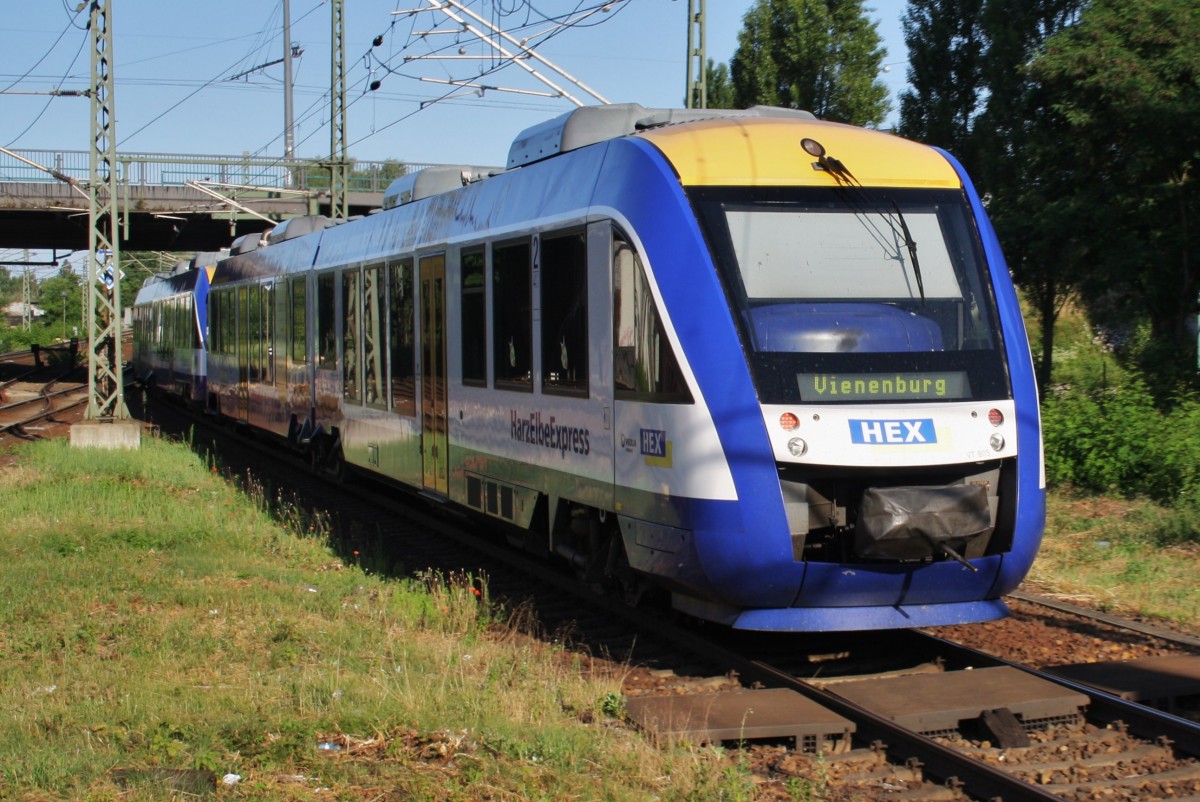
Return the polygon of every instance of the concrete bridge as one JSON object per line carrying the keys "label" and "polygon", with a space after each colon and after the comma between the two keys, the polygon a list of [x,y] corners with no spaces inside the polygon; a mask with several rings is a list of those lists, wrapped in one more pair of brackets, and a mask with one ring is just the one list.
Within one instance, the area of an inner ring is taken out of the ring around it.
{"label": "concrete bridge", "polygon": [[[214,250],[228,245],[236,235],[267,229],[282,219],[309,214],[329,213],[329,162],[308,159],[289,162],[265,156],[227,156],[150,153],[119,153],[117,158],[122,229],[121,248],[128,250]],[[14,153],[79,183],[71,184],[7,154],[0,153],[0,248],[79,250],[88,248],[89,202],[83,190],[89,179],[89,153],[85,151],[19,150]],[[395,178],[428,165],[392,161],[351,163],[347,197],[351,214],[364,214],[381,206],[385,188]]]}

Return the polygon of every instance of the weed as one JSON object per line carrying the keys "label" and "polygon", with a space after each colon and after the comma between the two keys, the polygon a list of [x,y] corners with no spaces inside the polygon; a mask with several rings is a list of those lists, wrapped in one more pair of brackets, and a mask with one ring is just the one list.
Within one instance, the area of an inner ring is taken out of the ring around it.
{"label": "weed", "polygon": [[625,714],[625,704],[624,697],[619,693],[610,691],[602,696],[598,704],[600,711],[606,716],[613,718],[622,718]]}

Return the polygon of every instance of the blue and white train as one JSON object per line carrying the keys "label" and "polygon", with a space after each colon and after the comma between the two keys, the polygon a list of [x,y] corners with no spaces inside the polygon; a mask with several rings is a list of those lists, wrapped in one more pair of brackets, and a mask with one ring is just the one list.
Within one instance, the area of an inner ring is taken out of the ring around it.
{"label": "blue and white train", "polygon": [[211,276],[222,252],[203,252],[195,255],[190,261],[180,262],[171,270],[153,275],[146,279],[136,298],[133,310],[133,356],[138,376],[144,385],[198,407],[207,403],[206,365],[207,299]]}
{"label": "blue and white train", "polygon": [[584,581],[668,591],[674,607],[691,615],[742,629],[792,631],[856,630],[976,622],[1005,615],[1004,595],[1016,587],[1031,566],[1044,524],[1044,481],[1035,380],[1018,302],[993,230],[969,178],[949,154],[883,133],[820,121],[803,112],[758,108],[740,112],[659,110],[626,105],[580,109],[523,132],[512,145],[506,169],[434,167],[396,180],[381,212],[341,225],[309,217],[281,224],[263,242],[244,240],[213,271],[208,301],[207,403],[213,411],[306,449],[325,467],[370,472],[443,503],[506,522],[512,541],[569,560]]}

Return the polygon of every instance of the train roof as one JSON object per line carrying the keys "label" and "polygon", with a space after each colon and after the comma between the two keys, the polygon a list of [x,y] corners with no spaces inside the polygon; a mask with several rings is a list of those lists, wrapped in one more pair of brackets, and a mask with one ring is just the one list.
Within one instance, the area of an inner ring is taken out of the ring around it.
{"label": "train roof", "polygon": [[582,107],[526,129],[515,138],[510,148],[507,165],[509,169],[530,164],[563,153],[610,139],[658,127],[701,120],[762,117],[807,120],[817,119],[810,112],[771,106],[754,106],[745,110],[709,109],[648,108],[635,103]]}
{"label": "train roof", "polygon": [[422,169],[395,179],[386,189],[382,208],[386,210],[431,196],[441,194],[496,175],[504,172],[504,168],[472,165],[439,165]]}
{"label": "train roof", "polygon": [[[879,131],[820,120],[807,111],[758,105],[744,110],[647,108],[635,103],[580,108],[526,129],[514,139],[509,151],[508,168],[517,168],[613,138],[633,135],[653,143],[669,159],[685,186],[722,185],[807,185],[826,186],[846,181],[867,185],[959,188],[962,183],[950,162],[935,149]],[[820,143],[830,161],[819,160],[800,146],[807,138]],[[835,176],[826,168],[832,163],[844,165],[849,175]]]}
{"label": "train roof", "polygon": [[265,237],[267,245],[273,244],[320,231],[333,224],[329,217],[322,215],[307,215],[286,220],[276,225]]}
{"label": "train roof", "polygon": [[[511,144],[508,168],[520,168],[550,161],[553,157],[603,142],[627,137],[648,142],[670,163],[683,186],[832,186],[845,183],[871,186],[961,189],[962,183],[952,163],[939,150],[883,132],[819,120],[806,111],[760,106],[744,110],[647,108],[636,103],[579,108],[523,131]],[[306,238],[310,234],[320,234],[339,222],[320,215],[290,219],[266,234],[248,234],[235,240],[218,278],[210,269],[209,278],[221,283],[242,275],[287,272],[289,264],[312,264],[322,237]],[[524,175],[524,170],[472,165],[438,165],[396,178],[385,192],[384,210],[447,194],[501,174]],[[561,184],[572,171],[594,177],[603,167],[602,153],[578,163],[569,159],[571,170],[558,176]],[[270,258],[245,260],[238,257],[270,245]],[[336,252],[342,239],[335,236],[329,244]],[[508,208],[517,201],[505,196],[502,204]],[[396,246],[378,242],[379,250]],[[392,231],[387,237],[402,236]]]}
{"label": "train roof", "polygon": [[134,306],[152,301],[183,295],[191,295],[198,290],[205,291],[212,273],[208,268],[192,268],[187,261],[178,263],[172,270],[160,272],[149,276],[143,283],[134,301]]}
{"label": "train roof", "polygon": [[[729,117],[718,120],[699,121],[685,126],[668,126],[645,131],[638,136],[652,143],[670,161],[684,186],[830,186],[845,183],[882,187],[959,188],[963,185],[951,162],[937,149],[883,132],[819,120],[788,120],[768,117],[752,118]],[[827,156],[819,158],[804,149],[804,142],[817,143]],[[829,168],[832,163],[844,168],[845,174],[835,175]]]}

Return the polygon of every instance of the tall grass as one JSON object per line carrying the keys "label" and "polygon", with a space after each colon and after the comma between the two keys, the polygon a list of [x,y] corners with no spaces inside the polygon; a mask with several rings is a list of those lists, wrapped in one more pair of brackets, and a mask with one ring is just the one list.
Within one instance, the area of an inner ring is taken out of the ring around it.
{"label": "tall grass", "polygon": [[0,732],[0,797],[121,799],[160,798],[167,793],[151,771],[142,785],[119,786],[115,768],[203,769],[242,777],[226,794],[262,799],[312,798],[319,786],[340,799],[746,799],[746,772],[707,751],[656,750],[608,715],[621,691],[621,672],[582,674],[572,657],[549,645],[518,636],[487,597],[486,583],[473,576],[384,579],[339,561],[325,545],[324,518],[238,490],[186,447],[150,439],[136,452],[80,450],[56,440],[21,447],[14,467],[0,471]]}

